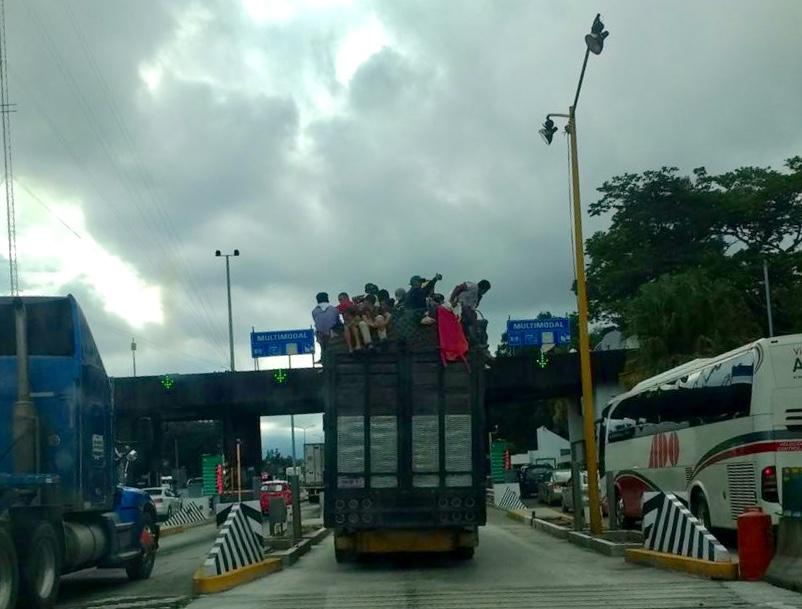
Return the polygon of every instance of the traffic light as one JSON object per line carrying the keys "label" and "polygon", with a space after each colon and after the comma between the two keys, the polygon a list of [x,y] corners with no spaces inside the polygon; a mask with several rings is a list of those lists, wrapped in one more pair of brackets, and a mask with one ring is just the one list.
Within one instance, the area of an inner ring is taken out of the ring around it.
{"label": "traffic light", "polygon": [[222,495],[224,490],[223,481],[223,467],[221,463],[216,466],[216,486],[218,495]]}
{"label": "traffic light", "polygon": [[511,450],[507,449],[504,452],[503,457],[504,469],[506,470],[510,470],[512,469],[511,460],[511,456],[510,451]]}

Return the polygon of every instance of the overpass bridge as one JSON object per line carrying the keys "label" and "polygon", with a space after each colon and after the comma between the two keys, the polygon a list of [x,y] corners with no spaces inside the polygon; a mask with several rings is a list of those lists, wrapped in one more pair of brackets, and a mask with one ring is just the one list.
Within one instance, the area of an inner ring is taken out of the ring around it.
{"label": "overpass bridge", "polygon": [[[301,369],[231,372],[115,378],[113,383],[118,437],[127,440],[136,440],[143,423],[149,426],[155,446],[161,446],[162,424],[166,422],[194,420],[222,420],[225,452],[232,455],[235,438],[241,439],[242,462],[246,466],[256,466],[261,463],[262,454],[259,418],[263,416],[322,413],[324,409],[324,389],[325,375],[320,367]],[[546,398],[581,395],[578,353],[566,353],[546,356],[525,355],[495,358],[486,374],[485,404],[489,412]],[[594,387],[616,387],[626,359],[626,351],[593,351],[592,361]]]}

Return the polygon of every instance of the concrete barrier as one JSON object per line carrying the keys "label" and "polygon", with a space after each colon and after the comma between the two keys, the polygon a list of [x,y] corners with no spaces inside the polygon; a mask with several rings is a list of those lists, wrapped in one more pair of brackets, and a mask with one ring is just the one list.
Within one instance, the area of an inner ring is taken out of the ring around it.
{"label": "concrete barrier", "polygon": [[737,579],[737,563],[733,562],[725,547],[694,517],[681,500],[671,493],[658,493],[644,493],[643,520],[644,548],[640,549],[632,548],[625,551],[626,561],[673,569],[717,579]]}
{"label": "concrete barrier", "polygon": [[183,505],[181,509],[170,517],[162,526],[166,528],[180,526],[186,527],[206,522],[209,518],[209,512],[208,508],[203,508],[195,503],[189,503]]}
{"label": "concrete barrier", "polygon": [[518,483],[499,483],[493,485],[493,505],[507,510],[520,509],[527,509],[520,499],[520,488]]}
{"label": "concrete barrier", "polygon": [[777,549],[764,578],[771,583],[797,591],[802,593],[802,518],[782,516],[777,531]]}
{"label": "concrete barrier", "polygon": [[273,558],[265,559],[261,517],[261,513],[256,513],[246,505],[235,504],[228,507],[227,516],[212,547],[200,569],[196,572],[192,582],[196,593],[211,593],[223,591],[275,571],[281,568],[281,560]]}

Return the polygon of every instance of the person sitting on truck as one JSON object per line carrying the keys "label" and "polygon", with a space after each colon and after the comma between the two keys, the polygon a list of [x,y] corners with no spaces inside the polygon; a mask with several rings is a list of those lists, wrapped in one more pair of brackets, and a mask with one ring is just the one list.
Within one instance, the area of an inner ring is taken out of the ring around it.
{"label": "person sitting on truck", "polygon": [[380,290],[378,294],[378,303],[375,317],[374,318],[374,325],[380,343],[384,343],[387,339],[387,329],[392,321],[393,301],[390,299],[388,290]]}
{"label": "person sitting on truck", "polygon": [[358,306],[357,312],[359,319],[357,323],[359,330],[359,335],[364,346],[369,349],[373,349],[371,330],[376,327],[375,321],[376,313],[376,296],[371,293],[367,293],[363,301]]}
{"label": "person sitting on truck", "polygon": [[329,295],[325,292],[321,292],[316,295],[317,305],[313,310],[312,315],[315,326],[317,340],[321,347],[321,351],[325,352],[332,334],[337,328],[342,326],[340,319],[340,315],[336,307],[332,306],[329,302]]}
{"label": "person sitting on truck", "polygon": [[482,341],[476,310],[483,296],[490,290],[491,286],[490,282],[484,279],[476,283],[466,281],[460,284],[455,287],[450,296],[449,300],[452,307],[460,306],[460,314],[466,336],[471,344],[477,344]]}
{"label": "person sitting on truck", "polygon": [[346,292],[341,292],[338,296],[339,303],[337,309],[342,316],[344,328],[344,336],[349,352],[358,351],[362,349],[358,323],[359,321],[357,311],[357,307]]}

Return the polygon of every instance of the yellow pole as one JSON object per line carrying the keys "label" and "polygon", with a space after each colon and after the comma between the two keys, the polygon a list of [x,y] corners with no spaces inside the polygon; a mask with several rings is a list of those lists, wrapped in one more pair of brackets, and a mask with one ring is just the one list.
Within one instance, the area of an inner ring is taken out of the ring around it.
{"label": "yellow pole", "polygon": [[590,521],[590,529],[592,534],[602,533],[601,510],[595,432],[595,419],[588,330],[588,313],[582,223],[575,114],[573,105],[569,111],[568,131],[570,136],[571,164],[573,192],[574,240],[575,248],[580,359],[586,468],[587,466]]}

